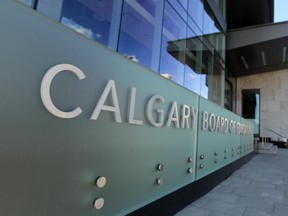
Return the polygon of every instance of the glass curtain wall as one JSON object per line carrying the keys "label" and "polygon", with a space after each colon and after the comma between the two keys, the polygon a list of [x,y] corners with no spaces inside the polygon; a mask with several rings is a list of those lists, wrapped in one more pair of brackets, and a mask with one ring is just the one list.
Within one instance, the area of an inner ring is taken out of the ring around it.
{"label": "glass curtain wall", "polygon": [[149,1],[125,0],[123,6],[122,19],[120,31],[120,35],[118,45],[118,51],[134,61],[139,63],[154,71],[158,71],[159,67],[160,50],[161,36],[163,17],[163,1]]}
{"label": "glass curtain wall", "polygon": [[34,5],[34,0],[17,0],[20,2],[30,7],[33,7]]}
{"label": "glass curtain wall", "polygon": [[184,84],[184,72],[185,58],[186,38],[187,26],[185,22],[179,14],[174,10],[170,4],[166,2],[165,7],[164,16],[163,29],[161,49],[160,74],[165,75],[170,77],[170,79],[179,84],[182,85]]}
{"label": "glass curtain wall", "polygon": [[[225,35],[208,5],[202,0],[109,0],[102,1],[79,0],[39,0],[36,9],[40,12],[51,18],[60,22],[69,28],[122,54],[133,61],[138,63],[165,77],[222,106],[229,105],[225,98],[225,89],[231,89],[225,80]],[[217,6],[225,17],[225,0],[215,0]],[[32,7],[34,1],[24,0],[20,1]]]}

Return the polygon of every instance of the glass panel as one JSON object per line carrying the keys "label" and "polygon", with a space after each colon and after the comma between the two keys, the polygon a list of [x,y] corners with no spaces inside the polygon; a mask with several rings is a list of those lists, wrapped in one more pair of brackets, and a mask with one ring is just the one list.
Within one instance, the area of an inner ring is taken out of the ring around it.
{"label": "glass panel", "polygon": [[233,107],[232,103],[233,97],[233,88],[231,83],[227,80],[225,80],[225,92],[224,107],[227,109],[232,111],[232,107]]}
{"label": "glass panel", "polygon": [[184,67],[185,61],[186,39],[186,30],[187,26],[177,13],[173,10],[169,3],[166,2],[165,7],[162,43],[161,55],[160,70],[160,74],[165,75],[171,76],[172,80],[182,85],[184,84]]}
{"label": "glass panel", "polygon": [[274,0],[274,22],[280,22],[287,21],[288,19],[288,15],[287,11],[288,5],[288,1],[286,0]]}
{"label": "glass panel", "polygon": [[178,0],[178,1],[187,12],[188,10],[188,0]]}
{"label": "glass panel", "polygon": [[224,101],[224,107],[229,110],[233,112],[235,112],[236,108],[236,78],[230,71],[226,70],[225,73],[225,84]]}
{"label": "glass panel", "polygon": [[50,18],[55,20],[58,21],[60,20],[61,12],[62,8],[63,0],[38,0],[37,7],[37,11],[41,12],[42,13]]}
{"label": "glass panel", "polygon": [[178,0],[179,1],[175,0],[177,1],[173,0],[168,0],[168,1],[170,4],[174,9],[182,18],[184,20],[185,20],[186,23],[187,19],[187,2],[186,4],[186,8],[185,5],[185,1],[182,1],[182,3]]}
{"label": "glass panel", "polygon": [[111,21],[112,23],[114,5],[121,2],[121,1],[117,0],[114,4],[114,0],[97,1],[83,0],[64,0],[63,3],[62,12],[60,21],[65,25],[70,28],[84,35],[89,38],[108,46],[114,42],[109,41],[110,37],[111,27]]}
{"label": "glass panel", "polygon": [[203,21],[204,7],[202,2],[200,1],[202,0],[189,0],[188,10],[189,14],[199,28],[202,30],[203,26]]}
{"label": "glass panel", "polygon": [[34,3],[34,0],[16,0],[18,1],[25,4],[30,7],[33,7]]}
{"label": "glass panel", "polygon": [[208,99],[208,76],[205,74],[204,73],[201,77],[201,88],[200,86],[201,93],[200,95],[205,98]]}
{"label": "glass panel", "polygon": [[210,95],[209,99],[214,102],[220,105],[222,105],[222,91],[224,91],[222,88],[223,82],[222,84],[222,79],[224,78],[223,74],[223,70],[219,57],[216,53],[214,53],[213,66],[213,73],[211,83],[212,84],[209,89]]}
{"label": "glass panel", "polygon": [[225,21],[226,19],[226,0],[214,0],[219,9],[219,10],[221,13]]}
{"label": "glass panel", "polygon": [[163,9],[163,1],[125,0],[123,10],[121,28],[119,41],[118,52],[123,54],[135,61],[138,62],[155,71],[158,71],[159,67],[160,50],[161,34],[162,23]]}
{"label": "glass panel", "polygon": [[203,30],[205,37],[209,40],[211,44],[215,47],[215,35],[213,35],[219,31],[215,28],[214,21],[210,15],[211,14],[209,14],[205,11],[204,10],[203,26]]}
{"label": "glass panel", "polygon": [[224,68],[223,68],[221,59],[217,52],[214,51],[212,52],[204,46],[203,54],[202,63],[203,74],[206,74],[205,86],[204,84],[204,80],[202,80],[201,88],[205,89],[201,90],[201,95],[206,98],[207,98],[211,101],[220,105],[220,106],[224,106],[224,83],[225,73]]}
{"label": "glass panel", "polygon": [[201,75],[202,55],[202,43],[198,36],[196,36],[192,30],[188,28],[187,34],[186,49],[185,64],[186,62],[185,69],[185,75],[184,86],[187,88],[200,95],[201,93],[200,84],[201,86]]}
{"label": "glass panel", "polygon": [[254,134],[258,135],[260,130],[260,124],[259,126],[260,120],[260,95],[259,90],[243,90],[242,93],[242,116],[247,119],[254,123]]}
{"label": "glass panel", "polygon": [[192,19],[189,15],[188,17],[188,25],[193,31],[196,35],[200,36],[204,35],[203,34],[201,30],[197,24],[196,24],[194,20],[192,20]]}

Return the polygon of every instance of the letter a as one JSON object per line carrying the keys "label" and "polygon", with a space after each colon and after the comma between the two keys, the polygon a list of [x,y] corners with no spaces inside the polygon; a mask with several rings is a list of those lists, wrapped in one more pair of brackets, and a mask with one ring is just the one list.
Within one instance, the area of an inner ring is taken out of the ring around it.
{"label": "letter a", "polygon": [[[101,111],[102,110],[112,112],[114,112],[116,122],[122,122],[121,117],[120,111],[117,94],[115,83],[115,81],[113,80],[109,80],[98,102],[96,106],[90,119],[93,120],[97,120],[98,117]],[[105,102],[111,90],[113,106],[105,105]]]}

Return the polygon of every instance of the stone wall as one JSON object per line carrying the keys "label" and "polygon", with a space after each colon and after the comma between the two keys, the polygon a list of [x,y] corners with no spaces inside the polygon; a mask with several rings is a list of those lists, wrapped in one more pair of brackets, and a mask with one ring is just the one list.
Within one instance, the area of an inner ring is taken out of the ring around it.
{"label": "stone wall", "polygon": [[284,69],[286,70],[282,70],[253,75],[242,77],[237,78],[237,97],[236,110],[237,114],[242,115],[242,89],[260,89],[260,136],[276,138],[280,137],[273,133],[268,131],[266,128],[272,129],[273,130],[288,138],[288,69]]}

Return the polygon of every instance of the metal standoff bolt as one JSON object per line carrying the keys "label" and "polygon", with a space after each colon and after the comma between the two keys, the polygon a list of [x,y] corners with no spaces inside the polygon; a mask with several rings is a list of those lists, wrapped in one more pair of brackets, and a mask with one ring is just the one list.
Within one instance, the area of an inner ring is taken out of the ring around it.
{"label": "metal standoff bolt", "polygon": [[99,210],[99,209],[103,208],[104,204],[104,199],[102,198],[97,198],[94,202],[94,207]]}
{"label": "metal standoff bolt", "polygon": [[205,165],[201,164],[199,165],[200,169],[203,169],[205,167],[203,166]]}
{"label": "metal standoff bolt", "polygon": [[226,148],[224,152],[227,153],[228,151]]}
{"label": "metal standoff bolt", "polygon": [[157,178],[156,180],[156,184],[159,186],[163,185],[163,178]]}
{"label": "metal standoff bolt", "polygon": [[218,160],[216,159],[215,158],[214,163],[218,163]]}
{"label": "metal standoff bolt", "polygon": [[192,163],[193,162],[193,158],[191,157],[189,157],[188,160],[189,163]]}
{"label": "metal standoff bolt", "polygon": [[224,156],[224,159],[227,159],[227,156]]}
{"label": "metal standoff bolt", "polygon": [[232,148],[232,151],[235,151],[235,148]]}
{"label": "metal standoff bolt", "polygon": [[186,171],[188,171],[188,173],[192,174],[193,172],[193,168],[190,168]]}
{"label": "metal standoff bolt", "polygon": [[202,160],[204,159],[204,155],[202,153],[200,156],[201,161]]}
{"label": "metal standoff bolt", "polygon": [[157,169],[158,171],[162,171],[164,169],[164,165],[162,164],[157,164]]}
{"label": "metal standoff bolt", "polygon": [[98,177],[96,181],[96,185],[100,188],[102,188],[106,185],[106,181],[107,182],[105,177],[103,176],[99,176],[101,177]]}
{"label": "metal standoff bolt", "polygon": [[214,154],[216,157],[218,154],[217,150]]}

